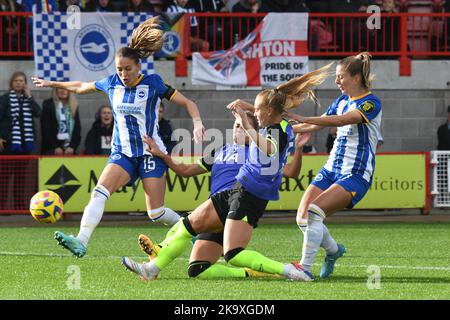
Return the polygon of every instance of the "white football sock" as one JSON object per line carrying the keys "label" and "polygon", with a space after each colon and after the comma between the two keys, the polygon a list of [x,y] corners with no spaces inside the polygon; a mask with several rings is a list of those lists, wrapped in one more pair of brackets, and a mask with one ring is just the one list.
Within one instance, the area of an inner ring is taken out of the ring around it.
{"label": "white football sock", "polygon": [[80,229],[79,233],[77,237],[85,247],[87,245],[93,232],[101,220],[104,210],[106,200],[108,200],[110,196],[109,192],[106,188],[101,185],[97,185],[92,192],[90,200],[88,204],[85,208],[81,221]]}
{"label": "white football sock", "polygon": [[338,247],[337,243],[333,238],[329,232],[328,228],[324,225],[323,226],[323,237],[321,245],[325,250],[327,255],[331,255],[336,253],[338,251]]}
{"label": "white football sock", "polygon": [[319,249],[322,242],[323,236],[323,219],[325,218],[325,214],[321,208],[313,204],[308,207],[308,225],[304,237],[302,252],[302,258],[300,263],[305,271],[310,271],[312,266],[314,262],[315,257]]}
{"label": "white football sock", "polygon": [[[337,252],[338,251],[338,247],[337,243],[332,237],[328,229],[324,223],[323,225],[323,238],[320,247],[324,248],[326,252],[327,255],[331,255]],[[307,219],[297,219],[297,224],[302,233],[305,234],[307,226]]]}
{"label": "white football sock", "polygon": [[149,210],[147,212],[150,219],[154,222],[160,222],[166,225],[172,226],[176,224],[180,219],[181,218],[179,214],[178,214],[170,208],[160,207],[160,208]]}
{"label": "white football sock", "polygon": [[299,228],[303,234],[306,232],[307,224],[308,220],[306,219],[301,218],[297,218],[296,221]]}

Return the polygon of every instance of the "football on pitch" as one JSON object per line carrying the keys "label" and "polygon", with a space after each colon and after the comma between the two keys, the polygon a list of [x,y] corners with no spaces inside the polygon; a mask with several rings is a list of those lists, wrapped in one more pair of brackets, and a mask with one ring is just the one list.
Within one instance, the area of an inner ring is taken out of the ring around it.
{"label": "football on pitch", "polygon": [[34,195],[31,199],[30,204],[30,212],[34,219],[41,223],[46,224],[54,223],[59,220],[62,216],[63,210],[63,204],[62,200],[59,195],[52,191],[46,190],[44,191],[40,191]]}

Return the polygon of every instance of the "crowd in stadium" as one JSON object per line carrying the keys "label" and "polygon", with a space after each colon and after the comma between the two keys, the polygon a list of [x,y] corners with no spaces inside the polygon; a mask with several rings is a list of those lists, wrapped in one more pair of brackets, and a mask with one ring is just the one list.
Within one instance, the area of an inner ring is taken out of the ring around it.
{"label": "crowd in stadium", "polygon": [[1,11],[31,12],[34,5],[36,5],[38,10],[42,9],[43,4],[48,4],[50,10],[57,11],[65,11],[71,5],[77,5],[82,12],[115,12],[119,11],[142,12],[152,12],[156,13],[167,12],[230,12],[253,13],[282,12],[321,12],[340,13],[365,12],[369,5],[383,5],[383,3],[393,3],[394,7],[394,12],[407,12],[410,5],[419,5],[432,7],[434,12],[448,12],[449,6],[449,1],[441,0],[424,0],[420,1],[408,0],[339,0],[335,1],[319,0],[308,0],[304,1],[300,0],[244,0],[127,0],[123,1],[113,0],[49,0],[45,1],[27,0],[0,0],[0,7]]}

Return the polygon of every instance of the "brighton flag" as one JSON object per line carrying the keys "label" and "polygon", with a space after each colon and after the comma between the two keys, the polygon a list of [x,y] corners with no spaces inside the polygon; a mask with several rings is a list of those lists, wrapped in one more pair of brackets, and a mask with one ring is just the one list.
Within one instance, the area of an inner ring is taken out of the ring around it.
{"label": "brighton flag", "polygon": [[205,52],[193,52],[193,84],[210,84],[236,86],[263,86],[272,87],[308,72],[308,51],[307,46],[308,24],[308,13],[269,13],[253,31],[244,39],[234,45],[231,49],[225,51]]}
{"label": "brighton flag", "polygon": [[[133,30],[141,23],[152,16],[146,13],[83,13],[77,12],[69,13],[54,12],[50,13],[35,13],[33,28],[35,66],[36,76],[47,80],[72,81],[78,80],[85,81],[95,81],[116,73],[114,60],[116,51],[120,48],[128,45],[130,36]],[[154,73],[153,60],[152,56],[141,62],[142,73],[149,74]]]}

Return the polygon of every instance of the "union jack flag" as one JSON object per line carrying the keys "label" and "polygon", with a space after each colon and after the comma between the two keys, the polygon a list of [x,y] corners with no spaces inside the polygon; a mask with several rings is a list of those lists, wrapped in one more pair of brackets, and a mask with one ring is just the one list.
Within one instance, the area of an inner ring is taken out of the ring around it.
{"label": "union jack flag", "polygon": [[227,78],[229,78],[238,65],[243,62],[246,52],[255,39],[257,34],[256,32],[252,32],[243,40],[235,44],[232,48],[225,51],[224,50],[216,51],[210,56],[208,61],[211,66],[220,73]]}

